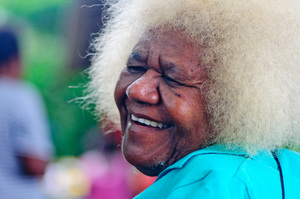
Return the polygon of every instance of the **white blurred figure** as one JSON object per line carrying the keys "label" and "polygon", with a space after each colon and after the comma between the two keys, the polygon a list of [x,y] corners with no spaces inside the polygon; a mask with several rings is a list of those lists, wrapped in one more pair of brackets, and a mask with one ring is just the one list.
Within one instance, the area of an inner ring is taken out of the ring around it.
{"label": "white blurred figure", "polygon": [[87,195],[90,190],[90,183],[88,178],[84,172],[80,159],[73,157],[65,157],[55,162],[52,162],[47,168],[47,170],[43,179],[43,188],[48,197],[52,199],[82,199]]}
{"label": "white blurred figure", "polygon": [[38,199],[45,198],[40,188],[40,180],[51,157],[52,153],[52,145],[49,138],[49,128],[42,99],[38,91],[33,86],[26,83],[21,80],[21,61],[19,53],[17,37],[11,29],[0,28],[0,199]]}

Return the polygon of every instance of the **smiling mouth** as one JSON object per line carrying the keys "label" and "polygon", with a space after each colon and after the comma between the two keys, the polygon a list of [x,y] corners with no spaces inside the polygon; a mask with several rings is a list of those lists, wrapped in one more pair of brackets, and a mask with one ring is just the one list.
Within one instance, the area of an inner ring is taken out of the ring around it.
{"label": "smiling mouth", "polygon": [[156,128],[165,129],[163,128],[168,128],[169,126],[169,125],[159,122],[148,120],[149,119],[139,118],[137,117],[132,114],[131,115],[131,120],[134,121],[134,122],[144,126],[150,126]]}

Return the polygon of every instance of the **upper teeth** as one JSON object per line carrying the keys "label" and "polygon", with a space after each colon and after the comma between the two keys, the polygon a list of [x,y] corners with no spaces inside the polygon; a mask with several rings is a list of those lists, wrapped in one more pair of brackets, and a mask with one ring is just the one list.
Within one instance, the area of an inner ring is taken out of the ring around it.
{"label": "upper teeth", "polygon": [[143,124],[154,127],[165,128],[167,127],[167,125],[162,123],[149,120],[141,118],[139,118],[131,114],[131,119],[134,121],[136,121]]}

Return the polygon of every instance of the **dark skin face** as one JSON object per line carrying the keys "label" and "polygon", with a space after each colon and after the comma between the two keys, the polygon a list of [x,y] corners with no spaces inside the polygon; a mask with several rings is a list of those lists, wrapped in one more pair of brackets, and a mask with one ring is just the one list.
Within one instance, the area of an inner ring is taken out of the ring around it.
{"label": "dark skin face", "polygon": [[152,32],[140,40],[134,48],[127,62],[127,66],[123,69],[115,90],[115,100],[120,112],[123,137],[122,149],[125,159],[146,175],[154,176],[158,175],[164,168],[174,163],[190,153],[206,146],[209,136],[207,128],[207,116],[205,112],[205,102],[201,87],[206,79],[206,76],[193,43],[187,40],[182,33],[171,31],[166,31],[159,34]]}

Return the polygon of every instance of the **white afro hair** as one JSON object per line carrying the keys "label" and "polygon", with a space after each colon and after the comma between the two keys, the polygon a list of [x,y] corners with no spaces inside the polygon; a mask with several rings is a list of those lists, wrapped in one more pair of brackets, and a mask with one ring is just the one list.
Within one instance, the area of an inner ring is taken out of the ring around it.
{"label": "white afro hair", "polygon": [[93,44],[97,52],[94,57],[92,66],[88,71],[91,79],[85,100],[89,104],[95,104],[99,114],[103,114],[117,125],[119,121],[119,114],[113,100],[114,88],[120,74],[134,45],[140,40],[144,33],[151,29],[160,29],[167,26],[184,32],[184,34],[204,50],[200,55],[209,73],[207,100],[211,126],[216,134],[215,143],[241,144],[251,152],[264,148],[272,148],[300,144],[300,25],[300,8],[298,0],[162,0],[121,0],[110,5],[109,13],[110,19],[100,36]]}

